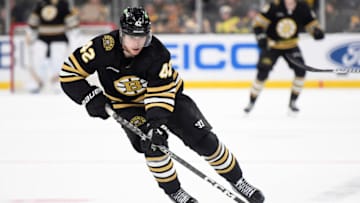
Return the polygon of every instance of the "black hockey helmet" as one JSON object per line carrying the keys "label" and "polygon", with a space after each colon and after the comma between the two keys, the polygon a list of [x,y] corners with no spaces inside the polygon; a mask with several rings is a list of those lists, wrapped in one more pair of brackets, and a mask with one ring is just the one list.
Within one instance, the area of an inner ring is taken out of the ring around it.
{"label": "black hockey helmet", "polygon": [[146,11],[141,7],[127,7],[123,12],[122,16],[120,18],[120,27],[121,37],[123,33],[124,34],[130,35],[147,36],[147,40],[145,44],[145,46],[149,46],[151,39],[151,24],[150,19]]}

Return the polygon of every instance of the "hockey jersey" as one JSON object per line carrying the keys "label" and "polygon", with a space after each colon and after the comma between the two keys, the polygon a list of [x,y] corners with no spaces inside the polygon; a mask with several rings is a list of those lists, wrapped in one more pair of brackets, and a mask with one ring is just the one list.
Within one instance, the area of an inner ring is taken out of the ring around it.
{"label": "hockey jersey", "polygon": [[254,21],[254,32],[257,34],[264,32],[267,35],[270,47],[276,49],[287,49],[296,47],[298,42],[298,36],[300,31],[304,29],[311,34],[313,34],[314,29],[319,26],[315,13],[312,11],[306,3],[298,0],[295,9],[290,13],[286,8],[283,0],[278,0],[264,6],[260,14],[257,15]]}
{"label": "hockey jersey", "polygon": [[62,0],[43,0],[37,2],[28,20],[28,25],[33,29],[37,31],[39,39],[40,39],[46,42],[55,41],[67,41],[65,33],[68,30],[76,27],[80,24],[77,16],[73,10],[71,10],[69,5],[66,1]]}
{"label": "hockey jersey", "polygon": [[85,79],[92,74],[97,73],[105,95],[111,102],[113,109],[124,109],[134,107],[143,107],[147,112],[148,119],[163,117],[167,117],[169,113],[174,111],[176,94],[181,93],[183,88],[183,82],[178,73],[172,67],[170,59],[170,53],[160,41],[153,35],[150,45],[144,48],[138,55],[133,58],[125,58],[121,43],[119,29],[96,37],[83,46],[75,50],[64,63],[60,75],[60,82],[65,93],[73,100],[80,105],[83,99],[91,90],[91,84]]}

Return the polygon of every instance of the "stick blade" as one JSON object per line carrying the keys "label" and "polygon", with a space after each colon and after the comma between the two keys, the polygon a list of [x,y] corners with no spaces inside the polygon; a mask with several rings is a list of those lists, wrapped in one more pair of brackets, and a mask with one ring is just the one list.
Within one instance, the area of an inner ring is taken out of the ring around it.
{"label": "stick blade", "polygon": [[301,69],[302,69],[312,72],[335,72],[335,70],[333,69],[321,69],[309,66],[301,62],[293,57],[289,54],[285,54],[285,56],[290,62],[291,63],[295,66]]}

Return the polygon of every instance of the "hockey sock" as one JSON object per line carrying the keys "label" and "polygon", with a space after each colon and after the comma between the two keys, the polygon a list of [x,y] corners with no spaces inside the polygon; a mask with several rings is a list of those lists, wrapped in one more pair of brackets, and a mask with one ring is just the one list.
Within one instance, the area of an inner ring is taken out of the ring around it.
{"label": "hockey sock", "polygon": [[264,85],[264,81],[259,81],[261,80],[256,79],[253,84],[250,91],[250,101],[251,103],[255,103],[258,96],[262,90]]}
{"label": "hockey sock", "polygon": [[235,157],[228,149],[224,144],[220,143],[219,142],[217,149],[212,155],[205,157],[205,159],[216,171],[216,172],[227,180],[232,183],[234,183],[242,177],[242,172],[237,161]]}
{"label": "hockey sock", "polygon": [[292,84],[291,93],[290,102],[295,101],[296,101],[304,85],[304,79],[303,77],[299,78],[301,77],[296,77],[293,82]]}
{"label": "hockey sock", "polygon": [[154,156],[148,157],[150,156],[146,156],[146,161],[149,168],[159,185],[165,192],[166,194],[170,194],[176,192],[179,188],[180,190],[180,184],[177,178],[177,174],[175,168],[174,168],[172,160],[169,154],[161,154],[163,155]]}

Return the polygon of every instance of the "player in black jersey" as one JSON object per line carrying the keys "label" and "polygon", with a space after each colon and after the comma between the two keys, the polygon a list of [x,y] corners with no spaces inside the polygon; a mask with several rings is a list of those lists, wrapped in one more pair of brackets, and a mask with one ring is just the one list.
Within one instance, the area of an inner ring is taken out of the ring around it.
{"label": "player in black jersey", "polygon": [[260,56],[257,65],[257,75],[250,92],[250,101],[248,105],[244,110],[247,114],[252,110],[258,96],[263,88],[264,84],[268,77],[271,70],[279,57],[282,56],[286,61],[295,74],[295,77],[292,84],[289,106],[291,112],[298,112],[299,110],[295,103],[303,87],[306,71],[291,64],[285,55],[290,55],[294,58],[303,62],[304,62],[301,52],[298,46],[298,34],[303,28],[313,36],[316,41],[324,38],[324,33],[320,28],[314,12],[311,10],[305,2],[294,0],[276,0],[265,6],[257,16],[254,21],[254,30],[260,51]]}
{"label": "player in black jersey", "polygon": [[[59,68],[68,54],[68,39],[66,32],[73,30],[77,27],[79,23],[78,18],[74,11],[70,7],[67,1],[63,0],[39,0],[36,4],[28,20],[29,29],[27,31],[27,41],[30,46],[31,75],[36,82],[35,87],[30,87],[30,89],[33,93],[37,93],[42,90],[44,86],[48,86],[54,90],[52,91],[60,91],[58,80],[59,80],[58,76]],[[50,66],[53,70],[47,70]]]}
{"label": "player in black jersey", "polygon": [[[205,158],[214,169],[223,177],[242,195],[252,203],[260,203],[264,202],[264,197],[260,191],[245,181],[238,163],[235,157],[224,144],[220,142],[215,134],[211,131],[211,127],[192,99],[183,93],[183,81],[177,72],[172,67],[170,60],[170,53],[158,39],[152,35],[149,17],[143,8],[129,7],[124,10],[120,22],[120,29],[96,37],[83,46],[75,50],[64,63],[60,75],[61,86],[66,94],[76,103],[85,105],[90,116],[105,119],[109,117],[105,110],[105,105],[110,104],[114,111],[152,137],[150,141],[144,142],[136,135],[124,127],[126,133],[132,145],[137,152],[144,153],[147,165],[161,188],[174,202],[189,203],[198,201],[181,188],[171,157],[157,149],[150,149],[150,144],[168,146],[167,141],[168,135],[166,129],[171,131],[182,140],[184,144]],[[96,72],[102,88],[89,84],[85,78]]]}

